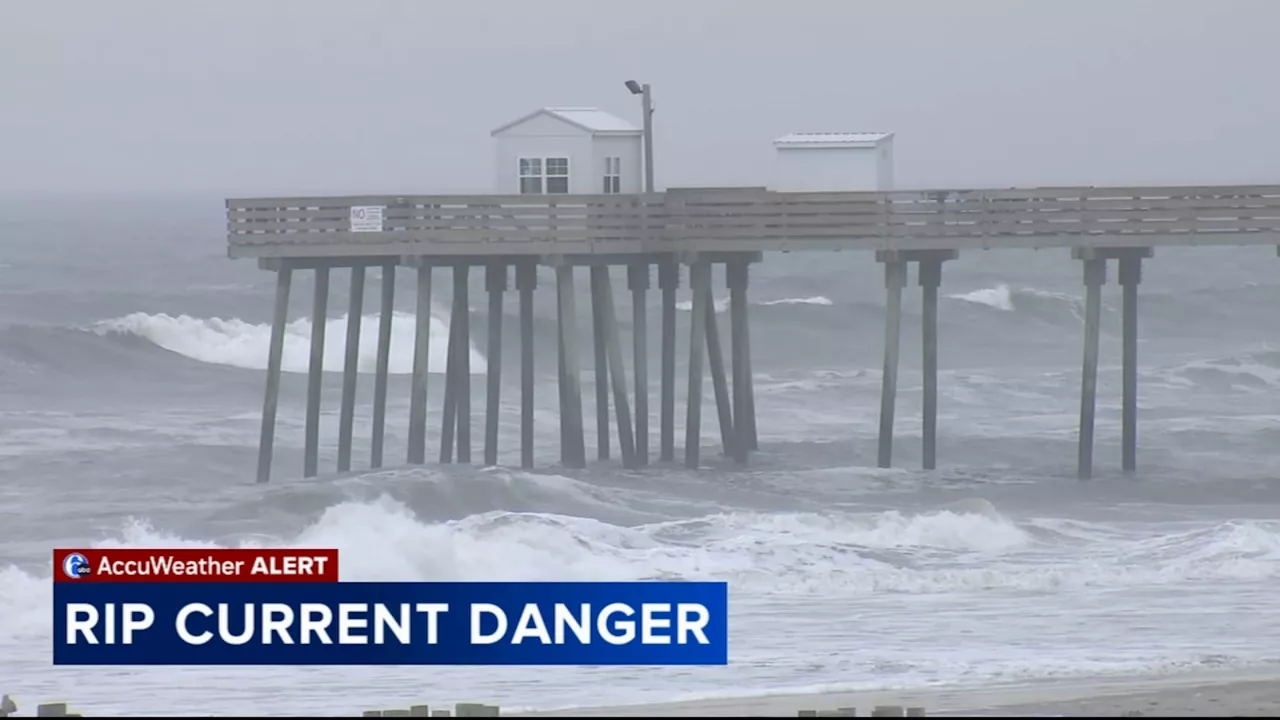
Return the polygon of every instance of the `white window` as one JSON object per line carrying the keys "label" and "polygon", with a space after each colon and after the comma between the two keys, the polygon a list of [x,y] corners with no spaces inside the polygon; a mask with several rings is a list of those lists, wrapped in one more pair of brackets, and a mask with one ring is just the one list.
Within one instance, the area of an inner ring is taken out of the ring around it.
{"label": "white window", "polygon": [[546,186],[546,194],[567,194],[569,190],[569,158],[545,158]]}
{"label": "white window", "polygon": [[542,158],[519,158],[519,194],[543,194]]}
{"label": "white window", "polygon": [[519,182],[520,194],[567,194],[569,190],[569,159],[561,157],[550,157],[546,158],[519,158]]}
{"label": "white window", "polygon": [[606,157],[603,181],[603,194],[619,194],[621,182],[621,157]]}

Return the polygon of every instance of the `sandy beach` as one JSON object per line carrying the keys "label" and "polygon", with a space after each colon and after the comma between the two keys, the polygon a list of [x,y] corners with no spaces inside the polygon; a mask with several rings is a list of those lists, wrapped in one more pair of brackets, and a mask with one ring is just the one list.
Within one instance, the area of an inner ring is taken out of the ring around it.
{"label": "sandy beach", "polygon": [[1146,716],[1191,716],[1210,717],[1273,716],[1280,711],[1280,670],[1265,673],[1235,673],[1182,675],[1144,678],[1066,680],[1016,684],[895,691],[845,692],[689,701],[625,707],[583,708],[554,712],[502,714],[526,716],[625,717],[660,716],[673,717],[796,716],[799,710],[831,710],[855,706],[860,716],[869,716],[876,705],[895,705],[924,708],[929,716],[1041,717],[1068,716],[1117,717],[1136,712]]}
{"label": "sandy beach", "polygon": [[[854,707],[858,716],[869,717],[874,707],[884,704],[923,708],[929,717],[1186,717],[1268,717],[1280,714],[1280,668],[1270,673],[1235,673],[1182,675],[1133,679],[1072,679],[1016,684],[889,691],[841,692],[710,699],[642,705],[591,707],[521,712],[517,707],[502,707],[502,717],[796,717],[801,709],[825,711]],[[16,716],[35,716],[35,703],[23,703]],[[72,709],[94,716],[92,705],[73,705]],[[435,708],[452,710],[451,704]]]}

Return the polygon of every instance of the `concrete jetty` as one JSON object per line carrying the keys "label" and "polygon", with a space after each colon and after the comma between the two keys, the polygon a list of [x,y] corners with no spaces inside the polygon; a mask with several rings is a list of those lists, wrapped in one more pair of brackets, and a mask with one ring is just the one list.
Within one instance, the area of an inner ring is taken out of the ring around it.
{"label": "concrete jetty", "polygon": [[[278,278],[265,388],[257,480],[270,480],[287,308],[294,272],[315,273],[303,475],[317,475],[324,336],[332,271],[349,273],[351,288],[339,418],[338,471],[351,470],[360,322],[366,273],[377,268],[381,279],[370,467],[382,466],[391,321],[399,267],[416,275],[416,332],[409,415],[408,464],[425,464],[432,280],[436,270],[451,275],[452,298],[439,462],[472,463],[468,277],[472,269],[484,273],[489,317],[483,461],[497,463],[498,417],[501,406],[502,306],[512,284],[519,294],[521,466],[533,468],[533,295],[539,265],[555,268],[561,463],[573,469],[587,466],[574,273],[589,274],[592,347],[595,356],[596,460],[611,460],[615,438],[621,465],[636,469],[650,463],[647,291],[655,274],[661,296],[658,461],[676,461],[676,298],[686,275],[692,310],[689,326],[683,465],[699,468],[704,373],[710,375],[724,455],[744,464],[758,444],[751,367],[748,301],[750,268],[770,252],[868,251],[884,266],[887,308],[877,460],[881,468],[892,464],[902,298],[912,264],[923,296],[923,468],[937,466],[938,293],[945,263],[966,252],[1037,248],[1065,250],[1082,265],[1085,305],[1077,473],[1082,480],[1092,475],[1101,295],[1111,260],[1122,289],[1122,470],[1137,469],[1137,300],[1143,265],[1158,247],[1280,245],[1280,185],[1257,186],[1081,187],[872,192],[777,192],[759,188],[673,188],[660,192],[622,194],[362,196],[230,199],[226,202],[230,258],[252,258]],[[612,268],[622,266],[633,303],[632,388],[626,383],[627,355],[618,335]],[[712,301],[712,265],[723,265],[730,300],[728,349],[722,346]]]}

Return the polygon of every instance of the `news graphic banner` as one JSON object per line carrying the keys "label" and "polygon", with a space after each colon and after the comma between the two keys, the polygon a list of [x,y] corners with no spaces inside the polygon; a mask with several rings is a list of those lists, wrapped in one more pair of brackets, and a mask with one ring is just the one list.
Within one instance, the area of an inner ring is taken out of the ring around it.
{"label": "news graphic banner", "polygon": [[64,550],[54,550],[55,582],[222,582],[338,582],[338,552],[333,549],[300,550],[264,549],[118,549]]}
{"label": "news graphic banner", "polygon": [[55,550],[53,664],[57,665],[727,665],[727,585],[713,582],[543,582],[411,583],[337,582],[337,553],[329,550]]}

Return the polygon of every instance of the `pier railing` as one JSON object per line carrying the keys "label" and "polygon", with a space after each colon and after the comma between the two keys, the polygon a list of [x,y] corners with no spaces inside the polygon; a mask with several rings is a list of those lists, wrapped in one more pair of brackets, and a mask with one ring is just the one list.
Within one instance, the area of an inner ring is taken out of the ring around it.
{"label": "pier railing", "polygon": [[317,257],[382,255],[519,255],[792,250],[900,250],[1197,245],[1260,245],[1280,243],[1280,185],[1187,187],[1095,187],[877,192],[777,192],[756,188],[681,189],[651,194],[611,195],[491,195],[359,196],[235,199],[226,201],[230,257]]}

